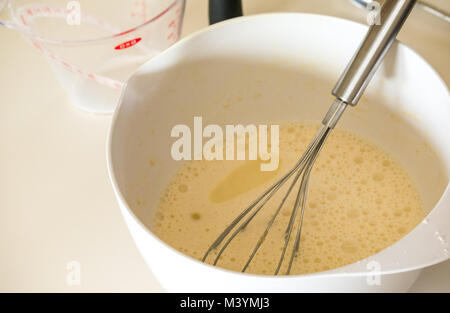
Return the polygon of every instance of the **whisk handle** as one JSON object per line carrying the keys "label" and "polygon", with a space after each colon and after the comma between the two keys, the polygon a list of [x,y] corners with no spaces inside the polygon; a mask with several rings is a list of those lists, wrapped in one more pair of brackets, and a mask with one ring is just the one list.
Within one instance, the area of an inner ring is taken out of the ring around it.
{"label": "whisk handle", "polygon": [[410,13],[415,5],[416,0],[386,0],[381,9],[378,20],[380,25],[374,24],[370,27],[362,43],[341,76],[333,90],[332,94],[345,103],[352,105],[356,105],[368,84],[383,60],[385,56]]}

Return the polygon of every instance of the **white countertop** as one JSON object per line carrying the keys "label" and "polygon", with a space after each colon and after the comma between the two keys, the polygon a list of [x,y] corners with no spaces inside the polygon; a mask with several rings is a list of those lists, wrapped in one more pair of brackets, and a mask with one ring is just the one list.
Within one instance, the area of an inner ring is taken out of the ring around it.
{"label": "white countertop", "polygon": [[[105,150],[107,134],[111,116],[96,116],[79,111],[71,105],[50,68],[40,53],[29,45],[18,33],[4,28],[0,29],[0,148],[0,292],[115,291],[162,291],[160,286],[140,256],[123,222],[107,175]],[[401,34],[400,39],[422,55],[440,74],[449,86],[450,80],[450,24],[440,21],[416,9]],[[290,11],[311,12],[339,16],[363,21],[363,12],[349,4],[346,0],[274,0],[270,1],[244,0],[244,9],[247,14],[275,11]],[[450,291],[450,261],[425,269],[411,291]],[[183,35],[207,26],[207,0],[188,0]],[[67,285],[67,264],[72,261],[79,262],[81,270],[81,284],[74,286]],[[429,1],[450,11],[450,3],[446,0]]]}

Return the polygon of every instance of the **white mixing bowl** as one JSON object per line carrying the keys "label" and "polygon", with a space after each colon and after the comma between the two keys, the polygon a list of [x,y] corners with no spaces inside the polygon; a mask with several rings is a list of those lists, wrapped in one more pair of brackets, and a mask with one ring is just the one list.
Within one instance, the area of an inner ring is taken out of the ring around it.
{"label": "white mixing bowl", "polygon": [[[149,229],[159,196],[166,184],[181,164],[170,157],[170,146],[174,139],[170,137],[170,129],[177,124],[191,125],[194,116],[202,116],[205,124],[253,124],[278,121],[320,121],[333,99],[330,94],[332,87],[366,32],[366,27],[346,20],[310,14],[271,14],[239,18],[213,26],[188,37],[142,66],[127,84],[110,130],[108,160],[110,177],[126,223],[144,259],[164,287],[170,291],[266,291],[270,292],[293,291],[405,291],[413,284],[421,269],[449,258],[447,235],[450,231],[450,102],[447,88],[433,69],[419,56],[402,44],[396,43],[358,106],[347,110],[339,126],[367,137],[399,159],[412,175],[430,212],[426,220],[394,245],[363,261],[333,270],[308,275],[272,277],[237,273],[206,265],[177,251],[158,239]],[[236,100],[237,94],[242,96],[241,103]],[[224,109],[224,101],[231,105]]]}

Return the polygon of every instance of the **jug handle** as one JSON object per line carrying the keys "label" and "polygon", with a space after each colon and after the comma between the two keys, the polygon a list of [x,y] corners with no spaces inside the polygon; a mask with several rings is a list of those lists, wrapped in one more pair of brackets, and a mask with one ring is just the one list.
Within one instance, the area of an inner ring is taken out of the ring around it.
{"label": "jug handle", "polygon": [[209,0],[209,21],[211,25],[231,18],[242,16],[243,13],[242,8],[242,0]]}

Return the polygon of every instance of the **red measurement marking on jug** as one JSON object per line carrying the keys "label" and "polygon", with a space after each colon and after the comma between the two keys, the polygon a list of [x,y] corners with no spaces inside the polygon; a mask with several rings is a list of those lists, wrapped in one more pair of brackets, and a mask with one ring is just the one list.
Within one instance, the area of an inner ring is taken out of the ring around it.
{"label": "red measurement marking on jug", "polygon": [[115,50],[121,50],[129,48],[135,45],[141,41],[143,39],[139,37],[129,41],[123,43],[115,47]]}

